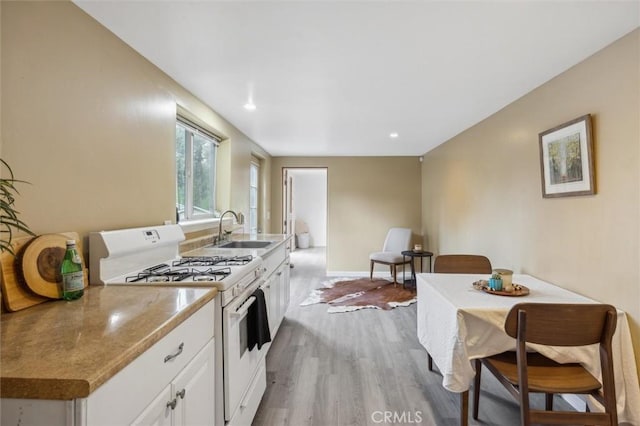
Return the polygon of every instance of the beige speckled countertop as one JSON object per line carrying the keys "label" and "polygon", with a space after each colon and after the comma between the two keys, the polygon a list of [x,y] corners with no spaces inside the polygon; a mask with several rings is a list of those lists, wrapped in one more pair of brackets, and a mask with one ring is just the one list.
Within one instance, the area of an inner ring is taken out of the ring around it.
{"label": "beige speckled countertop", "polygon": [[15,313],[3,313],[0,320],[0,396],[4,398],[53,399],[62,400],[86,397],[205,304],[216,296],[218,290],[209,288],[142,287],[128,286],[90,286],[81,299],[69,302],[60,300],[45,303]]}

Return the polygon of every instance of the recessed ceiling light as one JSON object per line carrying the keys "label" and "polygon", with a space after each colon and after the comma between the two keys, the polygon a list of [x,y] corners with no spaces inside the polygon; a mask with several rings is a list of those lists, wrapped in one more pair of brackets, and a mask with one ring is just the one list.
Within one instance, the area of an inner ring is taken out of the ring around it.
{"label": "recessed ceiling light", "polygon": [[250,102],[249,102],[244,105],[245,110],[252,111],[256,109],[256,105],[254,103]]}
{"label": "recessed ceiling light", "polygon": [[400,135],[396,132],[393,132],[389,134],[389,137],[392,138],[398,138],[399,136]]}

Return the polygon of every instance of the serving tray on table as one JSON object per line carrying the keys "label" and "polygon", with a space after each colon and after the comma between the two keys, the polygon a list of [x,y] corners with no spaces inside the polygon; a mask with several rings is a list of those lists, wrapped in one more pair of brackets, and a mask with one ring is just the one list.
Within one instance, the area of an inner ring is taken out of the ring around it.
{"label": "serving tray on table", "polygon": [[529,288],[521,284],[513,283],[514,290],[510,292],[502,290],[491,290],[488,285],[488,282],[484,280],[480,280],[473,283],[473,287],[476,289],[484,292],[490,294],[502,296],[516,297],[527,296],[530,292]]}

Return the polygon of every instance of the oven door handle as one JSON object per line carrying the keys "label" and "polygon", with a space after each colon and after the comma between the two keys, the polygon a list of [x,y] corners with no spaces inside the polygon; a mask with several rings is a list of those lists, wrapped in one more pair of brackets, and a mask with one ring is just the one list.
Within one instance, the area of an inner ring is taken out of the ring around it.
{"label": "oven door handle", "polygon": [[256,296],[250,296],[250,297],[246,299],[244,303],[234,311],[230,312],[232,316],[237,316],[242,317],[246,315],[249,308],[256,300]]}

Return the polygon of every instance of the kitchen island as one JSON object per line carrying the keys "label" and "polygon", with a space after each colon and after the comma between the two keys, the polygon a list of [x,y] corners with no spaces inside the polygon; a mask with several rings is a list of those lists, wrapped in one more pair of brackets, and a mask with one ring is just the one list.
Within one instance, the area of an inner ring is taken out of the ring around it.
{"label": "kitchen island", "polygon": [[[150,402],[144,398],[154,397],[184,369],[189,361],[210,345],[213,354],[213,300],[217,294],[216,288],[144,287],[128,287],[92,286],[85,290],[85,296],[75,301],[52,301],[18,312],[2,314],[0,337],[1,358],[0,377],[0,395],[2,399],[2,425],[16,419],[12,415],[26,416],[29,412],[28,407],[38,407],[38,403],[50,402],[51,409],[67,418],[59,421],[49,417],[48,424],[95,424],[99,414],[108,408],[98,406],[113,397],[116,404],[124,397],[124,405],[110,405],[117,410],[101,421],[111,424],[118,419],[135,420],[126,415],[138,415]],[[124,386],[130,386],[129,391],[122,396],[115,394]],[[145,360],[142,372],[132,367]],[[202,330],[192,328],[196,325],[203,325]],[[43,416],[49,408],[37,415]],[[184,328],[190,324],[188,334]],[[159,365],[153,365],[157,357]]]}

